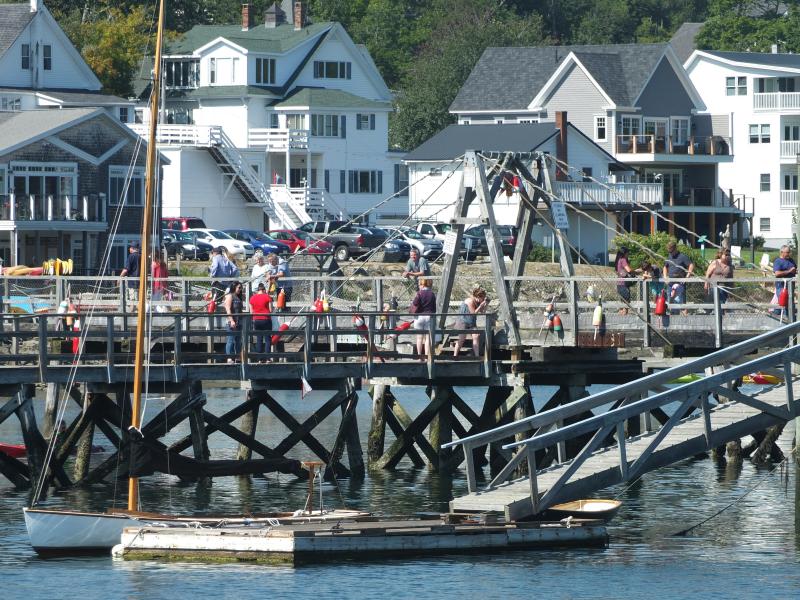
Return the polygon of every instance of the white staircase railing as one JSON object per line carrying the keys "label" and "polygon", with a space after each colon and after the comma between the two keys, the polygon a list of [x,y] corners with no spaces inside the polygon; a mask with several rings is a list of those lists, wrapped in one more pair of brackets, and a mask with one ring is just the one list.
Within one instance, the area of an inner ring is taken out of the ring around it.
{"label": "white staircase railing", "polygon": [[[271,220],[278,224],[280,228],[296,228],[311,220],[304,207],[296,203],[287,191],[287,199],[279,199],[273,196],[281,195],[271,193],[271,189],[266,186],[259,175],[244,158],[236,146],[225,133],[221,127],[213,127],[210,133],[211,144],[216,147],[241,180],[259,201]],[[273,186],[274,191],[277,186]]]}

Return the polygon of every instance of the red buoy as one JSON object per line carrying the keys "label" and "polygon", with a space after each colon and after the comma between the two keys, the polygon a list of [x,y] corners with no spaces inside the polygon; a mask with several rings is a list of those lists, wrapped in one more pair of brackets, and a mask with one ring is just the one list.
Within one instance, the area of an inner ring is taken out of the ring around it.
{"label": "red buoy", "polygon": [[555,332],[559,332],[562,331],[563,327],[562,325],[562,321],[559,315],[555,313],[552,320],[553,328]]}
{"label": "red buoy", "polygon": [[666,297],[666,293],[663,289],[661,293],[658,297],[655,306],[655,316],[662,316],[666,315],[667,307]]}
{"label": "red buoy", "polygon": [[276,308],[280,310],[286,308],[286,296],[282,287],[277,295]]}
{"label": "red buoy", "polygon": [[789,299],[788,289],[785,284],[781,292],[778,301],[779,306],[782,308],[787,308]]}
{"label": "red buoy", "polygon": [[[271,343],[274,345],[278,343],[281,339],[281,335],[277,334],[273,334],[271,338]],[[279,332],[283,332],[289,329],[289,325],[288,323],[284,323],[279,326],[278,330]]]}
{"label": "red buoy", "polygon": [[217,308],[217,304],[215,300],[213,299],[212,299],[208,302],[207,307],[207,311],[210,315],[215,313]]}

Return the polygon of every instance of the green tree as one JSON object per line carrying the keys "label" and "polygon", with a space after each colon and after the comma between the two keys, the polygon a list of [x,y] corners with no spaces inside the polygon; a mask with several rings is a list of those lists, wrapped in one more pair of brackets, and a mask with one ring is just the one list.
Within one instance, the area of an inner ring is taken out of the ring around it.
{"label": "green tree", "polygon": [[[390,129],[390,140],[393,146],[411,149],[454,121],[448,110],[455,96],[484,50],[490,46],[522,46],[543,43],[542,20],[537,14],[522,18],[499,3],[488,0],[438,0],[425,19],[425,24],[433,23],[430,36],[404,74],[396,102],[397,112],[392,121]],[[509,66],[510,77],[514,70]],[[504,64],[497,68],[507,68]]]}
{"label": "green tree", "polygon": [[[698,47],[704,49],[739,51],[769,52],[773,44],[777,44],[782,52],[800,52],[800,4],[797,0],[781,3],[770,0],[712,0],[709,6],[710,15],[697,37]],[[784,15],[783,8],[788,9],[788,14]]]}

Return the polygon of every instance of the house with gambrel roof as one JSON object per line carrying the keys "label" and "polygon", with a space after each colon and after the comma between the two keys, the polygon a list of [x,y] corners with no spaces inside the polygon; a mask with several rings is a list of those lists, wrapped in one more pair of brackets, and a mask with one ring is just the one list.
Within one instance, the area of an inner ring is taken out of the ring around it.
{"label": "house with gambrel roof", "polygon": [[[305,3],[285,1],[271,5],[260,19],[255,18],[250,5],[243,5],[241,25],[198,25],[168,46],[164,60],[164,125],[159,127],[159,147],[173,162],[165,171],[164,214],[198,216],[214,227],[296,227],[312,219],[365,213],[371,222],[397,219],[407,215],[406,170],[399,160],[401,155],[388,150],[388,121],[393,98],[365,47],[355,45],[341,24],[330,22],[313,23],[307,18]],[[144,104],[138,110],[141,123],[150,119]],[[396,191],[398,195],[387,202],[381,202]],[[149,90],[144,85],[143,99]]]}
{"label": "house with gambrel roof", "polygon": [[[571,123],[617,159],[636,168],[636,173],[625,177],[630,182],[662,182],[664,191],[663,206],[658,212],[682,226],[715,240],[719,231],[742,217],[742,211],[732,200],[732,194],[719,186],[718,165],[732,161],[732,150],[726,122],[711,114],[701,114],[706,107],[668,43],[507,48],[487,48],[449,109],[462,124],[501,123],[523,123],[553,121],[556,111],[567,111]],[[671,223],[642,210],[630,215],[634,231],[666,230],[679,237],[691,237]]]}

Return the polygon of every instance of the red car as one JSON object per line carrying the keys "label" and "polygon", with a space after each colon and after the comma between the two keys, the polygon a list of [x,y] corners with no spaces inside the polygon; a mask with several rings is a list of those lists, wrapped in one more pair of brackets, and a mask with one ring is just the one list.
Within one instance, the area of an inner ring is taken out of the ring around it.
{"label": "red car", "polygon": [[282,230],[271,230],[267,232],[270,237],[283,243],[288,245],[292,253],[302,250],[306,250],[310,254],[330,254],[333,250],[333,245],[327,241],[315,239],[306,232],[298,230],[280,229]]}

